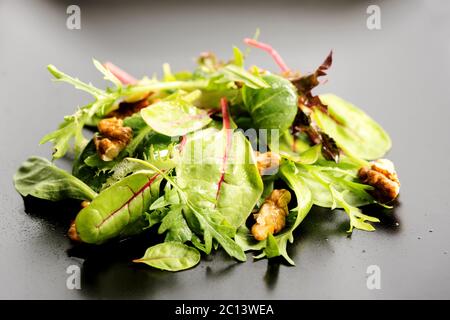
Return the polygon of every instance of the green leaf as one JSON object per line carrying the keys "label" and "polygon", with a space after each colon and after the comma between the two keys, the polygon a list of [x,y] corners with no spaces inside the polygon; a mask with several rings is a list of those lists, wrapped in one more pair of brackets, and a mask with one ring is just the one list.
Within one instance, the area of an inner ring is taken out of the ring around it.
{"label": "green leaf", "polygon": [[104,79],[108,81],[110,81],[115,85],[117,89],[121,89],[122,87],[122,82],[108,69],[103,66],[100,62],[95,59],[93,59],[94,66],[104,75]]}
{"label": "green leaf", "polygon": [[192,104],[181,99],[174,99],[176,100],[161,101],[141,110],[142,117],[149,126],[155,131],[168,136],[181,136],[193,131],[199,130],[209,124],[212,120],[207,111],[197,108]]}
{"label": "green leaf", "polygon": [[200,210],[192,205],[189,206],[198,220],[204,232],[205,250],[206,253],[210,253],[212,246],[212,239],[215,238],[218,242],[229,255],[235,258],[240,261],[246,261],[246,257],[241,247],[231,238],[229,233],[234,229],[229,227],[225,225],[217,223],[212,220],[212,216],[221,217],[221,213],[215,213],[214,215],[214,210],[209,211],[207,210]]}
{"label": "green leaf", "polygon": [[54,66],[52,65],[48,65],[47,68],[50,73],[55,77],[56,81],[66,82],[67,83],[71,84],[76,88],[91,94],[92,95],[97,98],[99,98],[103,97],[107,95],[106,92],[93,86],[92,84],[87,84],[81,81],[77,78],[72,77],[66,74],[59,70]]}
{"label": "green leaf", "polygon": [[348,231],[349,233],[353,231],[353,227],[362,230],[369,231],[373,231],[376,229],[372,225],[367,222],[381,222],[378,218],[373,217],[363,214],[359,208],[353,206],[348,204],[345,200],[342,193],[337,191],[334,187],[330,186],[331,193],[337,205],[343,208],[348,215],[350,220],[350,227]]}
{"label": "green leaf", "polygon": [[71,146],[69,145],[73,139],[75,143],[74,148],[76,154],[78,155],[84,147],[86,143],[85,139],[82,133],[83,127],[88,117],[86,110],[87,107],[83,107],[73,114],[73,115],[65,117],[64,121],[62,122],[57,130],[46,135],[41,139],[40,144],[43,144],[49,142],[53,142],[53,159],[58,159],[62,157],[67,153]]}
{"label": "green leaf", "polygon": [[296,90],[288,80],[279,76],[270,74],[262,77],[264,81],[270,85],[270,88],[256,89],[246,86],[242,88],[242,96],[246,109],[250,114],[257,128],[266,129],[278,129],[282,131],[290,127],[294,120],[297,113],[298,106]]}
{"label": "green leaf", "polygon": [[234,46],[233,47],[233,51],[234,59],[233,63],[237,66],[243,68],[244,66],[244,56],[240,49],[238,47]]}
{"label": "green leaf", "polygon": [[102,243],[110,239],[118,236],[124,228],[141,218],[149,208],[151,203],[158,198],[159,191],[160,175],[152,172],[138,172],[127,177],[116,183],[104,190],[91,202],[89,206],[81,210],[77,216],[75,221],[78,234],[83,242],[97,244]]}
{"label": "green leaf", "polygon": [[[190,201],[202,208],[216,209],[227,219],[230,224],[236,228],[243,224],[256,204],[263,190],[263,184],[255,163],[252,147],[242,133],[237,131],[233,132],[231,138],[231,146],[224,165],[224,152],[227,142],[227,131],[211,128],[196,132],[189,136],[176,169],[178,185],[185,191]],[[225,166],[225,172],[222,171]]]}
{"label": "green leaf", "polygon": [[288,152],[283,151],[279,154],[288,160],[301,164],[313,164],[319,160],[321,153],[321,151],[322,145],[320,144],[313,146],[298,155],[293,152]]}
{"label": "green leaf", "polygon": [[255,240],[255,239],[248,228],[244,225],[242,225],[237,231],[236,235],[235,236],[235,242],[241,247],[243,251],[247,251],[252,250],[257,251],[262,250],[266,247],[266,242],[264,241],[259,241]]}
{"label": "green leaf", "polygon": [[23,196],[30,195],[42,199],[53,201],[57,201],[69,198],[84,200],[91,200],[97,195],[92,189],[80,180],[63,170],[58,168],[46,159],[34,156],[24,162],[15,174],[13,179],[16,190]]}
{"label": "green leaf", "polygon": [[91,140],[86,146],[78,157],[76,157],[73,163],[72,168],[72,175],[78,178],[88,185],[97,192],[101,190],[103,185],[107,180],[110,174],[103,171],[105,170],[98,170],[98,168],[90,166],[85,163],[86,159],[97,154],[96,146],[92,138]]}
{"label": "green leaf", "polygon": [[225,76],[216,81],[217,83],[230,82],[228,81],[235,82],[242,82],[246,86],[250,88],[255,89],[270,88],[270,86],[262,77],[254,75],[247,71],[243,68],[234,64],[230,64],[219,70],[219,73]]}
{"label": "green leaf", "polygon": [[329,187],[332,186],[339,192],[344,192],[343,196],[346,202],[351,205],[356,207],[374,203],[374,199],[366,192],[371,188],[370,186],[358,183],[357,170],[353,169],[341,169],[340,167],[345,167],[345,162],[341,162],[339,167],[312,165],[308,166],[302,165],[297,165],[298,174],[302,176],[303,180],[309,187],[313,195],[313,204],[323,207],[330,208],[337,205],[339,207],[341,206],[335,203],[335,200]]}
{"label": "green leaf", "polygon": [[[188,193],[183,190],[174,179],[150,163],[146,163],[149,167],[158,172],[172,185],[176,188],[180,196],[181,200],[186,206],[184,209],[189,227],[197,232],[201,229],[203,233],[204,244],[201,243],[199,238],[193,234],[191,239],[193,244],[198,248],[208,254],[211,252],[213,241],[214,238],[229,255],[241,261],[245,261],[246,257],[240,246],[231,238],[235,236],[235,228],[231,226],[220,212],[214,208],[210,208],[202,207],[195,203],[195,199],[191,199],[188,195]],[[130,159],[130,160],[141,163],[145,163],[141,160],[135,159]]]}
{"label": "green leaf", "polygon": [[144,263],[152,267],[169,271],[178,271],[191,268],[198,264],[200,260],[200,254],[196,249],[180,243],[178,242],[165,242],[148,248],[144,256],[140,259],[135,260],[132,262],[140,263]]}
{"label": "green leaf", "polygon": [[288,161],[284,161],[280,167],[280,174],[283,179],[295,193],[297,200],[297,205],[296,212],[291,212],[287,218],[287,223],[285,229],[280,233],[276,235],[271,235],[265,240],[257,242],[253,237],[248,229],[244,226],[240,227],[236,236],[236,242],[240,245],[243,250],[263,250],[255,259],[259,259],[265,257],[271,258],[281,256],[285,258],[288,263],[295,265],[294,261],[290,258],[287,252],[287,242],[293,243],[293,233],[307,215],[312,207],[312,194],[308,187],[299,174],[294,164]]}
{"label": "green leaf", "polygon": [[373,120],[364,112],[350,103],[332,94],[320,95],[321,102],[328,106],[329,116],[318,108],[313,108],[312,118],[322,130],[334,139],[340,148],[350,155],[364,159],[369,160],[382,157],[391,147],[391,141],[388,134],[384,131],[382,127]]}
{"label": "green leaf", "polygon": [[187,224],[182,212],[183,205],[172,205],[163,220],[157,232],[160,234],[167,232],[166,236],[165,241],[174,241],[182,243],[190,241],[192,237],[192,233]]}
{"label": "green leaf", "polygon": [[280,251],[279,250],[277,241],[273,235],[271,234],[269,234],[266,240],[266,246],[264,250],[265,256],[268,256],[266,257],[271,258],[276,257],[280,255]]}
{"label": "green leaf", "polygon": [[293,243],[293,232],[300,224],[308,214],[312,206],[312,195],[310,190],[301,177],[299,176],[295,166],[292,163],[286,162],[280,166],[280,172],[282,177],[288,185],[294,192],[297,200],[297,207],[295,219],[292,224],[280,233],[275,236],[275,237],[280,255],[284,257],[289,263],[293,265],[295,264],[291,258],[287,255],[287,242]]}

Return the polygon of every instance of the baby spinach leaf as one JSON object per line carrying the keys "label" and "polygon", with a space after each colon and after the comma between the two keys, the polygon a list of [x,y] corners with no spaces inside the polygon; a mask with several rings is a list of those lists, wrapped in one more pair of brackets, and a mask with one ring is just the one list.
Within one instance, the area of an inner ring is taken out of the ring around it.
{"label": "baby spinach leaf", "polygon": [[320,95],[320,100],[327,106],[329,115],[319,108],[313,108],[312,118],[323,131],[333,138],[341,149],[353,156],[368,160],[379,158],[383,156],[391,147],[391,141],[388,135],[379,124],[378,124],[365,113],[350,103],[332,94]]}
{"label": "baby spinach leaf", "polygon": [[155,131],[168,136],[181,136],[193,131],[199,130],[209,124],[212,120],[207,111],[196,107],[192,104],[181,99],[173,99],[175,100],[161,101],[153,104],[148,107],[141,110],[141,114],[146,123]]}
{"label": "baby spinach leaf", "polygon": [[[232,132],[228,130],[220,130],[212,128],[196,132],[189,136],[176,169],[178,185],[186,192],[189,199],[199,207],[203,208],[216,209],[227,219],[230,224],[236,228],[243,224],[258,200],[263,190],[263,184],[255,163],[252,147],[248,141],[240,131]],[[231,146],[224,165],[224,151],[228,143],[226,139],[231,139]]]}
{"label": "baby spinach leaf", "polygon": [[242,89],[242,96],[245,107],[250,114],[257,128],[285,130],[291,126],[297,113],[297,95],[296,90],[289,80],[275,75],[269,74],[262,77],[264,81],[270,85],[270,88],[255,89],[245,86]]}
{"label": "baby spinach leaf", "polygon": [[118,236],[125,227],[142,217],[149,208],[151,203],[158,198],[159,186],[161,179],[159,173],[145,172],[139,172],[131,175],[104,190],[91,202],[89,206],[81,210],[77,216],[75,221],[78,234],[83,242],[97,244]]}
{"label": "baby spinach leaf", "polygon": [[30,195],[42,199],[53,201],[57,201],[69,198],[84,200],[92,200],[97,194],[90,187],[80,180],[67,172],[57,167],[46,159],[34,155],[23,163],[15,174],[13,179],[16,190],[23,196]]}
{"label": "baby spinach leaf", "polygon": [[196,249],[180,243],[178,242],[165,242],[148,248],[143,257],[132,262],[140,263],[144,263],[152,267],[169,271],[178,271],[188,269],[198,264],[200,260],[200,254]]}

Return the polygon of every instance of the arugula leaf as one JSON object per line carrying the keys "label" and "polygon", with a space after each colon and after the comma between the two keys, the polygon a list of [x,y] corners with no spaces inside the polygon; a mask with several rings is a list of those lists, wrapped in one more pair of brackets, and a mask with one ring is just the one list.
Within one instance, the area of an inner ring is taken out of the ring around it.
{"label": "arugula leaf", "polygon": [[214,218],[221,218],[222,216],[219,212],[212,210],[200,210],[191,204],[190,204],[189,208],[190,208],[202,227],[204,232],[203,236],[205,243],[205,252],[210,254],[212,246],[212,238],[216,239],[218,242],[229,255],[235,258],[240,261],[246,261],[246,257],[243,251],[239,245],[231,238],[230,232],[234,230],[232,227],[226,225],[226,221],[224,225],[222,220],[220,224],[212,220]]}
{"label": "arugula leaf", "polygon": [[16,189],[22,196],[26,196],[30,195],[42,199],[53,201],[57,201],[69,198],[84,200],[90,200],[96,197],[96,192],[83,182],[65,171],[57,167],[46,159],[34,156],[24,162],[13,177],[14,184]]}
{"label": "arugula leaf", "polygon": [[148,248],[143,257],[132,261],[136,263],[144,263],[152,267],[169,271],[178,271],[191,268],[199,263],[200,259],[200,254],[196,249],[180,243],[178,242],[165,242]]}
{"label": "arugula leaf", "polygon": [[296,168],[301,176],[312,192],[313,202],[316,205],[323,207],[330,208],[336,205],[332,194],[329,187],[331,185],[340,192],[346,191],[344,195],[345,200],[350,204],[354,206],[360,206],[369,204],[374,202],[373,198],[367,192],[371,188],[370,186],[358,183],[357,170],[353,169],[342,169],[339,167],[347,168],[343,162],[340,167],[322,166],[320,165],[297,165]]}
{"label": "arugula leaf", "polygon": [[[193,235],[191,240],[194,245],[201,250],[209,254],[212,249],[213,239],[215,239],[229,255],[241,261],[245,261],[246,257],[240,246],[231,238],[235,236],[235,228],[229,224],[222,214],[217,210],[213,208],[207,208],[199,206],[196,202],[192,200],[189,194],[171,177],[150,163],[137,159],[131,159],[129,160],[141,163],[156,171],[176,188],[183,204],[185,204],[184,210],[186,214],[186,218],[190,228],[198,232],[201,227],[203,234],[204,244],[201,243],[199,238]],[[193,216],[196,220],[192,219]]]}
{"label": "arugula leaf", "polygon": [[157,233],[162,234],[166,232],[165,242],[174,241],[182,243],[190,241],[192,237],[192,233],[187,224],[182,212],[183,206],[181,205],[172,205],[167,213],[163,219]]}
{"label": "arugula leaf", "polygon": [[280,255],[284,257],[289,263],[293,265],[295,264],[291,258],[287,255],[287,242],[293,243],[293,232],[300,224],[308,214],[313,204],[311,191],[305,183],[303,179],[299,176],[295,166],[289,162],[284,162],[280,167],[280,172],[283,179],[294,192],[297,200],[297,207],[295,219],[289,227],[281,233],[275,236],[276,241]]}

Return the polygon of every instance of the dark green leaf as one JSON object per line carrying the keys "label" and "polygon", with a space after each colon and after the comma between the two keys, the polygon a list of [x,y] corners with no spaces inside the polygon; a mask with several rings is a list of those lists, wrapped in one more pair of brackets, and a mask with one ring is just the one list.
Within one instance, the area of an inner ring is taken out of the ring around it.
{"label": "dark green leaf", "polygon": [[65,171],[60,169],[44,158],[33,156],[23,163],[16,173],[13,178],[15,187],[22,196],[30,195],[42,199],[54,201],[70,198],[84,200],[91,200],[97,195],[92,189],[83,182]]}

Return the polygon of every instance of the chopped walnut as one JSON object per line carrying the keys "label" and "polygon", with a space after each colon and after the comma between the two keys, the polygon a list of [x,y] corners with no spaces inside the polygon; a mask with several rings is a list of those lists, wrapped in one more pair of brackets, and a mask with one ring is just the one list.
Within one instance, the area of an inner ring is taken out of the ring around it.
{"label": "chopped walnut", "polygon": [[94,138],[95,146],[96,144],[97,151],[100,157],[103,161],[111,161],[127,146],[130,141],[132,137],[132,129],[128,127],[124,127],[122,119],[118,119],[114,117],[101,120],[98,125],[98,129],[100,134]]}
{"label": "chopped walnut", "polygon": [[73,241],[77,242],[81,242],[81,239],[78,234],[76,227],[75,221],[76,220],[72,221],[72,222],[68,231],[68,237]]}
{"label": "chopped walnut", "polygon": [[254,215],[256,222],[252,227],[251,231],[255,239],[259,241],[267,238],[269,234],[275,234],[284,229],[286,217],[288,214],[288,205],[291,199],[291,195],[289,191],[284,189],[277,190],[273,190],[269,197],[265,200],[258,213]]}
{"label": "chopped walnut", "polygon": [[81,202],[81,207],[84,208],[85,208],[90,205],[90,201],[85,200]]}
{"label": "chopped walnut", "polygon": [[[81,239],[78,234],[76,227],[75,221],[74,219],[71,223],[67,234],[71,240],[77,242],[81,242]],[[89,206],[91,201],[85,200],[83,201],[82,201],[80,205],[82,209],[83,209]]]}
{"label": "chopped walnut", "polygon": [[257,165],[260,175],[270,175],[276,173],[278,169],[280,162],[281,158],[277,153],[271,152],[269,152],[261,153],[257,151],[255,153],[256,157]]}
{"label": "chopped walnut", "polygon": [[150,94],[149,94],[143,98],[137,101],[130,102],[124,101],[120,103],[118,109],[117,109],[113,111],[108,114],[108,117],[114,117],[119,119],[123,119],[132,115],[138,112],[149,105],[148,96],[149,98]]}
{"label": "chopped walnut", "polygon": [[400,183],[396,173],[394,165],[390,160],[386,159],[380,159],[371,162],[371,167],[364,167],[359,170],[358,175],[362,182],[372,186],[376,189],[370,191],[373,197],[384,204],[393,200],[398,196],[400,188]]}

